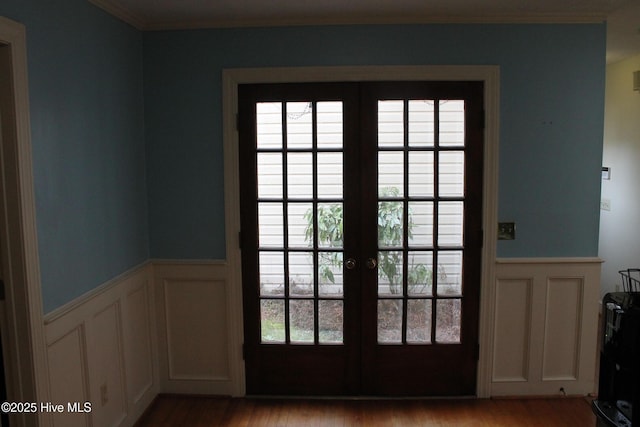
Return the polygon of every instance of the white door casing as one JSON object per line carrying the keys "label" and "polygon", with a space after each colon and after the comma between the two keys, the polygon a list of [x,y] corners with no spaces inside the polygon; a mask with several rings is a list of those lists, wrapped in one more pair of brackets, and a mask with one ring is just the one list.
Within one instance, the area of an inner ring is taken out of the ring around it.
{"label": "white door casing", "polygon": [[[3,268],[6,290],[5,310],[6,314],[6,327],[7,359],[5,363],[11,372],[7,386],[10,400],[25,402],[49,402],[48,376],[44,333],[33,186],[27,75],[26,32],[22,24],[0,17],[0,70],[4,77],[0,82],[0,107],[3,117],[0,169],[2,173],[0,182],[3,188],[0,204],[2,209],[0,231],[5,238],[2,242]],[[35,416],[27,414],[12,414],[11,425],[22,426],[49,425],[49,420],[43,412]]]}
{"label": "white door casing", "polygon": [[499,66],[357,66],[353,67],[312,67],[292,68],[228,69],[223,71],[223,133],[225,176],[225,199],[226,245],[229,291],[228,295],[229,349],[230,370],[234,385],[233,395],[240,396],[245,394],[244,366],[242,360],[243,327],[242,304],[241,252],[239,244],[240,222],[237,115],[238,107],[238,86],[242,84],[258,83],[378,81],[423,81],[438,80],[461,81],[483,81],[485,86],[485,133],[483,199],[483,239],[479,337],[480,351],[478,368],[477,397],[488,397],[490,393],[493,339],[496,246],[497,220],[499,97]]}

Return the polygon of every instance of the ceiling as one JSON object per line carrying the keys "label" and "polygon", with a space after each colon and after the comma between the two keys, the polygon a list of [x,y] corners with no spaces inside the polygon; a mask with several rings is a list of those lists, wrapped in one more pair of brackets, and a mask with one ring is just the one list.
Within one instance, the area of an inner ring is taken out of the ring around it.
{"label": "ceiling", "polygon": [[607,62],[611,63],[640,52],[640,2],[635,0],[397,0],[164,0],[88,0],[142,30],[178,29],[329,24],[404,23],[460,22],[465,23],[516,23],[523,22],[578,23],[607,21]]}

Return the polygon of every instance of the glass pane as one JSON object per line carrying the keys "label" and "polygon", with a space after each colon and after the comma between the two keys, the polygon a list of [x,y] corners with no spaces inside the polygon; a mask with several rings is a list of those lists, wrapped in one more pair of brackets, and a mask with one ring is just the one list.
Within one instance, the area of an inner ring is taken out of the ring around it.
{"label": "glass pane", "polygon": [[260,301],[261,329],[261,341],[264,343],[285,343],[285,309],[283,300],[264,299]]}
{"label": "glass pane", "polygon": [[278,149],[282,148],[282,104],[279,102],[273,102],[271,103],[257,103],[256,108],[257,146],[258,149]]}
{"label": "glass pane", "polygon": [[399,100],[393,101],[378,101],[378,147],[399,146],[404,146],[404,101]]}
{"label": "glass pane", "polygon": [[257,153],[257,171],[258,193],[258,198],[283,198],[283,182],[282,153]]}
{"label": "glass pane", "polygon": [[464,196],[464,162],[465,160],[463,151],[448,151],[439,153],[439,195],[445,197],[449,196],[456,197]]}
{"label": "glass pane", "polygon": [[465,141],[465,119],[464,115],[465,107],[465,102],[462,100],[444,100],[439,103],[440,114],[439,112],[439,144],[442,146],[463,146]]}
{"label": "glass pane", "polygon": [[296,343],[314,343],[314,327],[315,323],[314,314],[314,302],[311,300],[289,300],[290,332],[290,341]]}
{"label": "glass pane", "polygon": [[439,206],[438,219],[438,244],[441,246],[462,246],[463,242],[463,202],[441,202],[437,205]]}
{"label": "glass pane", "polygon": [[318,231],[318,246],[322,248],[343,248],[343,203],[318,203],[317,211]]}
{"label": "glass pane", "polygon": [[404,226],[404,204],[400,201],[383,201],[378,203],[378,223],[377,227],[378,233],[378,246],[381,248],[403,248]]}
{"label": "glass pane", "polygon": [[439,296],[457,296],[462,295],[462,273],[463,251],[440,251],[438,254],[438,266],[437,291]]}
{"label": "glass pane", "polygon": [[378,254],[378,295],[383,296],[394,295],[401,296],[403,293],[403,253],[400,251],[380,251]]}
{"label": "glass pane", "polygon": [[409,145],[413,147],[430,147],[434,145],[434,100],[409,100]]}
{"label": "glass pane", "polygon": [[378,152],[378,193],[379,197],[400,197],[404,195],[404,152],[392,151],[394,152]]}
{"label": "glass pane", "polygon": [[417,300],[408,300],[407,313],[407,343],[431,343],[432,304],[432,300],[422,299]]}
{"label": "glass pane", "polygon": [[335,301],[329,300],[320,300],[318,303],[319,342],[323,344],[328,344],[343,343],[343,302],[340,300]]}
{"label": "glass pane", "polygon": [[317,153],[317,192],[318,198],[342,198],[343,192],[343,159],[341,151],[336,153]]}
{"label": "glass pane", "polygon": [[308,102],[288,102],[286,107],[287,109],[287,148],[312,148],[313,136],[312,121],[313,117],[312,110],[312,103]]}
{"label": "glass pane", "polygon": [[412,296],[417,296],[432,295],[433,256],[433,252],[429,251],[427,252],[408,252],[408,276],[407,280],[408,286],[408,293]]}
{"label": "glass pane", "polygon": [[317,102],[317,144],[319,149],[328,148],[342,148],[343,144],[343,109],[342,102],[337,101],[335,102]]}
{"label": "glass pane", "polygon": [[289,247],[303,248],[313,246],[313,219],[312,215],[313,203],[288,203],[288,243]]}
{"label": "glass pane", "polygon": [[341,297],[343,294],[343,252],[319,252],[318,255],[319,272],[318,270],[319,284],[319,295],[325,297]]}
{"label": "glass pane", "polygon": [[313,295],[314,272],[313,259],[313,252],[289,252],[289,292],[291,297],[308,297]]}
{"label": "glass pane", "polygon": [[402,343],[402,316],[403,300],[378,300],[378,322],[377,333],[378,343]]}
{"label": "glass pane", "polygon": [[305,198],[310,199],[313,195],[313,161],[311,153],[287,153],[287,160],[288,198],[293,199],[298,198]]}
{"label": "glass pane", "polygon": [[410,246],[433,247],[433,202],[408,202],[409,214],[409,231],[408,242]]}
{"label": "glass pane", "polygon": [[461,299],[446,299],[444,300],[437,300],[436,325],[436,341],[440,343],[460,343],[461,313]]}
{"label": "glass pane", "polygon": [[434,197],[434,153],[430,151],[414,151],[409,153],[409,179],[409,195],[413,197]]}
{"label": "glass pane", "polygon": [[265,252],[261,251],[259,254],[260,290],[260,296],[284,296],[284,252]]}
{"label": "glass pane", "polygon": [[284,235],[283,214],[283,203],[258,203],[258,218],[259,240],[259,246],[263,248],[266,247],[275,247],[282,248],[284,245],[283,233]]}

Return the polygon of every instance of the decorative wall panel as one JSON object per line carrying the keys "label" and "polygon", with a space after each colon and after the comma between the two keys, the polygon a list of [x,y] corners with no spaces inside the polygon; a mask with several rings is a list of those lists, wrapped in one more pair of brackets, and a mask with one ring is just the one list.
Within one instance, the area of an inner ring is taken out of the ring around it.
{"label": "decorative wall panel", "polygon": [[91,406],[90,412],[76,414],[67,412],[50,417],[56,426],[129,426],[134,424],[158,394],[157,353],[154,349],[156,341],[151,314],[154,303],[152,290],[150,286],[151,267],[145,264],[118,277],[49,314],[45,318],[45,328],[52,400],[65,405],[76,402],[83,405],[87,401]]}
{"label": "decorative wall panel", "polygon": [[[84,338],[84,329],[82,323],[49,344],[47,349],[49,364],[50,395],[52,404],[63,404],[66,411],[67,402],[84,402],[89,401],[86,353]],[[89,426],[89,414],[74,414],[67,411],[50,416],[54,426],[62,427]]]}
{"label": "decorative wall panel", "polygon": [[594,392],[595,385],[600,278],[600,259],[537,259],[499,260],[496,266],[494,329],[492,353],[493,359],[490,394],[494,396],[514,395],[584,395]]}
{"label": "decorative wall panel", "polygon": [[495,339],[493,357],[493,381],[526,381],[529,374],[528,370],[530,347],[531,297],[532,283],[530,279],[505,279],[497,281],[496,290]]}

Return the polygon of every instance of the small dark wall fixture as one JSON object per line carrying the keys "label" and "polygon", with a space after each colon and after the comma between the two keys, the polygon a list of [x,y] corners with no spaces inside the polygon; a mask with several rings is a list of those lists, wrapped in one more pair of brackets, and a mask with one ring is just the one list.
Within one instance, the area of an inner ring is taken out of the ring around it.
{"label": "small dark wall fixture", "polygon": [[515,240],[515,231],[516,227],[514,222],[498,222],[498,240]]}

